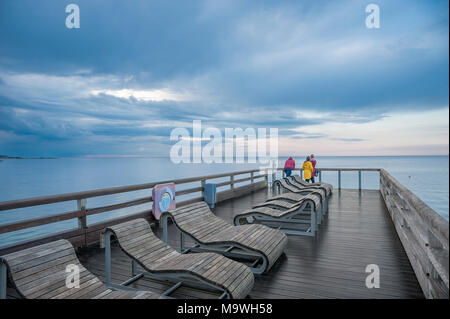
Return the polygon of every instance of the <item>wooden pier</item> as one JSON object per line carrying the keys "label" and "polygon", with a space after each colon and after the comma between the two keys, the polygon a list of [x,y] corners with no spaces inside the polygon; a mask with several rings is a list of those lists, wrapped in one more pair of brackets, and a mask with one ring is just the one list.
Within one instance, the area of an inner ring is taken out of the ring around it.
{"label": "wooden pier", "polygon": [[[286,251],[268,273],[255,277],[255,286],[248,297],[253,298],[448,298],[448,223],[397,182],[385,170],[378,170],[380,174],[380,190],[335,189],[329,203],[329,214],[321,225],[316,237],[290,236]],[[151,202],[151,197],[103,207],[87,208],[85,199],[120,192],[130,192],[141,189],[151,189],[156,183],[126,187],[0,203],[0,211],[74,199],[79,202],[79,211],[60,214],[56,217],[44,217],[39,220],[25,221],[7,225],[0,225],[0,233],[7,232],[53,222],[59,219],[77,218],[81,221],[79,229],[30,240],[0,248],[0,255],[59,238],[68,238],[78,249],[78,256],[83,265],[102,280],[105,279],[104,249],[100,248],[99,240],[101,231],[108,225],[143,216],[152,222],[151,210],[92,225],[83,224],[83,215],[130,206],[136,203]],[[265,200],[270,194],[268,175],[261,175],[255,170],[180,180],[176,184],[199,182],[199,186],[177,192],[179,196],[196,192],[200,195],[183,202],[188,203],[201,200],[204,184],[218,178],[228,177],[229,181],[217,183],[229,188],[219,192],[214,213],[231,223],[235,215]],[[112,249],[112,281],[118,283],[129,279],[131,275],[130,260],[116,247]],[[159,292],[171,287],[169,283],[144,278],[133,284],[133,287]],[[376,264],[380,270],[380,288],[366,288],[366,266]],[[173,293],[173,297],[188,298],[214,297],[209,293],[192,288],[183,287]],[[169,225],[170,243],[173,247],[179,247],[177,231],[173,225]],[[13,298],[18,295],[9,288],[8,297]],[[155,232],[161,238],[161,229],[155,224]],[[365,169],[353,169],[360,172]]]}

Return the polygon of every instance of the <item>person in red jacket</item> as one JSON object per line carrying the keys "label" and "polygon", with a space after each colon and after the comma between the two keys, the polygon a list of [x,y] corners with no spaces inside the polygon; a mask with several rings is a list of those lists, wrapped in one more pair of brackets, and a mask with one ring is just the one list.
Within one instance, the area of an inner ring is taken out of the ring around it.
{"label": "person in red jacket", "polygon": [[284,171],[286,175],[286,177],[288,177],[290,176],[292,171],[295,167],[295,161],[291,158],[293,157],[289,157],[288,160],[286,160],[284,167]]}
{"label": "person in red jacket", "polygon": [[311,154],[310,159],[310,160],[312,164],[313,170],[311,180],[312,183],[315,183],[315,179],[314,178],[316,175],[316,169],[315,169],[317,162],[315,158],[314,159],[314,154]]}

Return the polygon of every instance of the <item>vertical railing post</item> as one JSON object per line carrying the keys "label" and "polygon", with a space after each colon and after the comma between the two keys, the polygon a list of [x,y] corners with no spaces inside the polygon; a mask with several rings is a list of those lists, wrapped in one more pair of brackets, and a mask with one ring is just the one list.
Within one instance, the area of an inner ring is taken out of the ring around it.
{"label": "vertical railing post", "polygon": [[110,287],[111,285],[111,241],[112,233],[108,230],[105,234],[105,240],[104,238],[105,248],[105,276],[106,286]]}
{"label": "vertical railing post", "polygon": [[264,180],[265,178],[266,186],[269,187],[269,173],[267,169],[265,172]]}
{"label": "vertical railing post", "polygon": [[230,175],[230,188],[233,189],[234,189],[234,175],[232,175],[234,174]]}
{"label": "vertical railing post", "polygon": [[203,199],[204,197],[205,183],[206,183],[205,179],[202,179],[201,182],[201,189],[202,187],[201,195]]}
{"label": "vertical railing post", "polygon": [[254,182],[254,173],[253,170],[250,174],[251,182],[252,185]]}
{"label": "vertical railing post", "polygon": [[358,172],[359,189],[361,192],[362,186],[362,179],[361,177],[362,173],[360,169]]}
{"label": "vertical railing post", "polygon": [[319,182],[322,182],[322,171],[319,170],[318,175],[319,173]]}
{"label": "vertical railing post", "polygon": [[81,215],[82,216],[78,217],[78,228],[85,231],[83,233],[84,239],[84,245],[87,245],[86,230],[87,226],[86,211],[86,199],[81,199],[77,200],[77,209],[81,211]]}
{"label": "vertical railing post", "polygon": [[1,262],[0,263],[0,299],[6,299],[7,283],[7,268],[5,263]]}
{"label": "vertical railing post", "polygon": [[338,170],[338,188],[340,191],[341,187],[341,172],[342,171]]}

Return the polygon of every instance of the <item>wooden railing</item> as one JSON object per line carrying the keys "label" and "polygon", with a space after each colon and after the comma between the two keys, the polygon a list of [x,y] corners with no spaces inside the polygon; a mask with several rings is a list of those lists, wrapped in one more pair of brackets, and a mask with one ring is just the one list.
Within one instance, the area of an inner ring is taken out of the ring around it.
{"label": "wooden railing", "polygon": [[[66,202],[76,201],[77,206],[76,210],[0,225],[0,234],[7,233],[68,220],[78,220],[78,228],[39,237],[0,247],[0,255],[44,243],[63,238],[70,240],[75,247],[83,246],[98,241],[100,232],[107,226],[142,217],[153,222],[151,206],[152,200],[151,195],[123,202],[99,207],[88,207],[87,200],[91,198],[143,190],[148,190],[150,195],[154,185],[172,182],[178,185],[193,183],[199,183],[193,187],[176,191],[177,199],[181,196],[190,194],[191,198],[183,201],[177,202],[177,206],[182,206],[194,202],[203,200],[204,184],[211,180],[228,178],[228,180],[216,183],[218,187],[230,186],[225,190],[218,190],[217,197],[218,202],[234,197],[243,195],[247,193],[267,186],[267,174],[261,174],[259,169],[250,170],[188,178],[169,180],[143,184],[102,189],[72,193],[0,202],[0,213],[14,214],[10,210],[21,208]],[[143,204],[148,204],[148,208],[139,212],[101,222],[88,225],[87,216],[113,211]],[[235,187],[238,184],[247,183],[247,185]]]}
{"label": "wooden railing", "polygon": [[[203,200],[204,185],[208,182],[213,182],[219,187],[229,186],[227,190],[217,191],[217,202],[236,197],[267,187],[269,178],[267,173],[261,174],[259,169],[165,181],[136,185],[110,188],[66,194],[33,198],[4,202],[0,202],[0,211],[7,211],[21,208],[72,201],[77,201],[77,210],[0,225],[0,234],[73,219],[78,219],[78,228],[0,247],[0,255],[28,247],[62,238],[69,239],[77,248],[98,241],[100,232],[107,226],[142,217],[152,221],[151,207],[152,197],[148,196],[135,199],[120,203],[98,207],[87,207],[87,200],[91,198],[143,190],[151,190],[155,185],[172,182],[178,185],[190,183],[200,183],[192,188],[177,190],[176,197],[199,194],[185,201],[177,201],[177,206],[182,206],[194,202]],[[375,168],[320,168],[318,179],[322,181],[322,172],[329,171],[338,172],[338,189],[341,189],[341,173],[351,171],[358,172],[359,189],[362,189],[361,172],[379,172],[380,178],[380,191],[397,232],[410,261],[424,294],[428,298],[449,298],[449,225],[447,221],[384,170]],[[149,204],[147,209],[121,217],[112,219],[98,223],[88,224],[86,218],[88,216],[143,204]],[[229,178],[225,181],[212,181],[220,178]],[[272,172],[272,178],[276,177],[276,172]],[[235,185],[249,182],[243,186]],[[301,169],[294,169],[301,173]]]}
{"label": "wooden railing", "polygon": [[[322,171],[335,171],[338,175],[338,189],[341,189],[341,172],[358,171],[358,186],[361,190],[362,179],[360,174],[365,171],[374,172],[379,172],[380,178],[380,191],[402,244],[426,298],[449,298],[449,223],[408,189],[397,181],[385,169],[335,168],[319,168],[319,182],[322,181]],[[295,171],[302,173],[302,169],[295,169]]]}
{"label": "wooden railing", "polygon": [[449,298],[449,223],[410,191],[396,180],[387,172],[387,171],[380,169],[380,190],[399,237],[408,256],[417,278],[426,298]]}
{"label": "wooden railing", "polygon": [[[358,172],[358,189],[361,190],[362,188],[362,172],[380,172],[380,168],[317,168],[318,174],[318,182],[322,182],[322,172],[337,172],[338,183],[338,187],[337,187],[340,191],[342,184],[341,182],[342,178],[342,172]],[[299,171],[299,172],[302,177],[303,170],[299,168],[300,169],[295,169],[292,171]],[[283,168],[278,168],[278,170],[283,171],[282,176],[285,177],[285,172],[284,174]]]}

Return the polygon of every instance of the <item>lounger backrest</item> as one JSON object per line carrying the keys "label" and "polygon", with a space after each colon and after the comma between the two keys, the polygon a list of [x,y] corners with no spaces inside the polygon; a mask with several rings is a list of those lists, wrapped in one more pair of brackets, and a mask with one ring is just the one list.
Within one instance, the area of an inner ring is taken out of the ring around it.
{"label": "lounger backrest", "polygon": [[321,202],[321,200],[320,193],[313,192],[311,193],[306,195],[301,196],[301,197],[297,196],[293,197],[288,195],[286,196],[281,195],[270,198],[264,203],[266,204],[270,204],[272,200],[278,203],[278,202],[280,198],[286,198],[288,197],[293,200],[297,200],[298,199],[297,203],[288,208],[287,205],[286,205],[279,203],[290,210],[296,207],[300,206],[307,201],[309,201],[313,206],[313,210],[316,211],[319,206]]}
{"label": "lounger backrest", "polygon": [[204,202],[199,202],[193,204],[187,205],[177,209],[167,212],[172,218],[178,227],[191,235],[195,238],[200,239],[205,236],[206,236],[212,232],[218,232],[233,226],[222,219],[214,215],[211,211],[208,205]]}
{"label": "lounger backrest", "polygon": [[284,193],[272,197],[267,200],[267,201],[285,199],[289,200],[294,203],[301,201],[304,195],[299,194],[295,193]]}
{"label": "lounger backrest", "polygon": [[299,189],[287,183],[284,179],[280,179],[280,180],[275,181],[275,183],[280,183],[282,187],[288,190],[288,191],[295,192],[299,191]]}
{"label": "lounger backrest", "polygon": [[175,252],[175,250],[156,236],[153,232],[148,222],[144,218],[139,218],[117,225],[111,226],[106,229],[112,232],[116,238],[122,250],[132,258],[139,260],[146,259],[146,265],[150,265],[160,260],[164,257]]}
{"label": "lounger backrest", "polygon": [[73,268],[66,268],[70,265],[78,267],[80,274],[80,278],[86,276],[91,276],[93,280],[100,281],[93,275],[80,263],[70,242],[66,240],[59,240],[50,243],[41,245],[26,249],[0,257],[0,261],[7,265],[9,279],[13,284],[21,296],[25,298],[36,298],[49,292],[53,291],[58,292],[58,297],[63,297],[71,294],[75,288],[66,287],[66,280]]}
{"label": "lounger backrest", "polygon": [[324,190],[327,196],[329,196],[331,193],[333,189],[332,185],[331,184],[323,183],[313,183],[311,184],[306,182],[302,180],[300,176],[291,176],[292,179],[299,184],[300,184],[306,187],[319,188]]}

